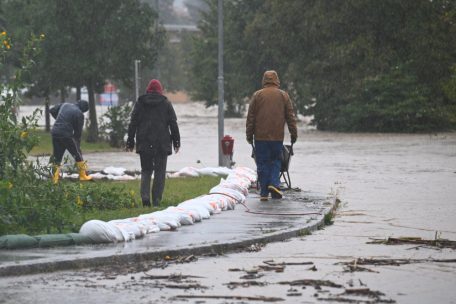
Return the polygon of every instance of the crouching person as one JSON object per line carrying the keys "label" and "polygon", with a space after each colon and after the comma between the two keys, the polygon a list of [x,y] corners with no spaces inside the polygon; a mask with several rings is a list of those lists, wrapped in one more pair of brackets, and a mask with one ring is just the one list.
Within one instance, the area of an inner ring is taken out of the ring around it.
{"label": "crouching person", "polygon": [[60,168],[65,149],[73,156],[79,171],[79,179],[82,181],[87,181],[92,180],[92,177],[86,174],[87,166],[83,159],[80,144],[84,122],[84,113],[88,111],[89,107],[88,102],[81,99],[74,104],[70,103],[65,103],[54,106],[50,110],[51,115],[56,119],[51,131],[53,148],[53,156],[50,158],[53,165],[52,179],[54,184],[58,183],[60,175]]}

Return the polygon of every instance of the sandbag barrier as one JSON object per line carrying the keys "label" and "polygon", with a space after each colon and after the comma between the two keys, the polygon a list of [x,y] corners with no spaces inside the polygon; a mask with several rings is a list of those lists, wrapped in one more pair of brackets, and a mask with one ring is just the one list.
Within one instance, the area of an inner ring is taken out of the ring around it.
{"label": "sandbag barrier", "polygon": [[[177,172],[167,173],[167,178],[188,177],[211,176],[226,176],[230,174],[232,170],[228,168],[224,167],[211,167],[201,168],[189,167],[185,167]],[[126,168],[109,166],[98,172],[90,172],[91,177],[96,180],[103,180],[101,179],[109,180],[126,181],[131,180],[140,179],[140,172],[128,171]],[[79,174],[75,173],[68,173],[64,172],[62,175],[62,178],[75,179],[79,179]]]}
{"label": "sandbag barrier", "polygon": [[[197,222],[207,219],[212,215],[228,210],[233,210],[237,203],[244,204],[250,187],[257,179],[256,172],[250,168],[242,167],[238,167],[234,169],[220,168],[207,168],[203,174],[209,174],[226,175],[226,179],[222,178],[220,183],[209,191],[209,194],[182,202],[176,206],[169,207],[166,209],[146,214],[142,214],[137,217],[132,218],[112,220],[107,222],[99,220],[91,220],[83,224],[80,229],[79,233],[89,238],[96,243],[106,243],[127,242],[135,239],[140,238],[149,233],[156,233],[162,231],[176,230],[183,225],[192,225]],[[196,168],[187,167],[175,173],[178,176],[200,176]]]}
{"label": "sandbag barrier", "polygon": [[[197,222],[207,219],[212,215],[228,210],[233,210],[237,203],[244,204],[251,185],[256,183],[257,176],[255,171],[246,167],[238,167],[234,169],[222,168],[208,168],[198,169],[190,167],[186,167],[179,171],[174,173],[169,177],[198,176],[227,176],[222,178],[219,184],[211,189],[208,194],[182,202],[176,206],[172,206],[160,211],[156,211],[148,214],[142,214],[137,217],[124,219],[118,219],[107,222],[99,220],[90,220],[81,226],[79,233],[57,234],[31,236],[23,234],[0,236],[0,249],[11,249],[42,248],[60,246],[126,242],[142,237],[147,234],[178,229],[181,225],[192,225]],[[109,174],[121,177],[125,170],[121,168],[107,167]]]}

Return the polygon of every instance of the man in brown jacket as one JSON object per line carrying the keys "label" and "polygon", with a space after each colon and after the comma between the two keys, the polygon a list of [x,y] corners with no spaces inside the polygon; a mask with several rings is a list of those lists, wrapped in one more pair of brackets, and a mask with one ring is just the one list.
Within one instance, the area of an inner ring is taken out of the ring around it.
{"label": "man in brown jacket", "polygon": [[297,134],[296,119],[294,114],[293,107],[288,94],[284,91],[279,89],[280,83],[277,73],[273,70],[264,72],[262,83],[264,87],[254,93],[249,106],[246,124],[246,134],[247,140],[251,145],[255,139],[255,157],[257,165],[258,178],[260,186],[261,201],[267,201],[270,192],[272,198],[282,198],[283,194],[280,190],[280,182],[281,154],[283,146],[284,134],[284,127],[286,122],[290,135],[292,144],[296,142],[297,138]]}

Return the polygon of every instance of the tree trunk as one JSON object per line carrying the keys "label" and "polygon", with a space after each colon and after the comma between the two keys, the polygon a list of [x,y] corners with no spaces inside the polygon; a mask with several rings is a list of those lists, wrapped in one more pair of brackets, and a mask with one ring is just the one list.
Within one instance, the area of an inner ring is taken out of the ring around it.
{"label": "tree trunk", "polygon": [[60,90],[60,101],[61,103],[65,103],[65,94],[66,96],[65,91],[63,88]]}
{"label": "tree trunk", "polygon": [[49,103],[49,97],[48,95],[45,99],[45,130],[46,132],[50,132],[50,120]]}
{"label": "tree trunk", "polygon": [[89,103],[89,124],[87,140],[89,142],[97,142],[98,140],[98,127],[96,110],[95,97],[94,87],[92,83],[90,82],[87,86],[88,91]]}
{"label": "tree trunk", "polygon": [[77,101],[81,100],[81,88],[82,87],[78,86],[76,88],[76,99]]}

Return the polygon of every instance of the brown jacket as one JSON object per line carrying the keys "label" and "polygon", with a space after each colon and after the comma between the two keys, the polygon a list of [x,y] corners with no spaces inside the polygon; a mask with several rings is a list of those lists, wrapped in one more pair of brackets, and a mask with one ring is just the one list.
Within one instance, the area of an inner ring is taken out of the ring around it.
{"label": "brown jacket", "polygon": [[288,94],[284,91],[279,89],[280,83],[277,73],[274,71],[265,71],[263,78],[263,89],[256,91],[251,100],[248,111],[246,125],[246,135],[248,141],[252,139],[266,141],[284,141],[284,129],[285,123],[287,123],[291,138],[297,139],[297,134],[296,119],[293,111],[293,107]]}

